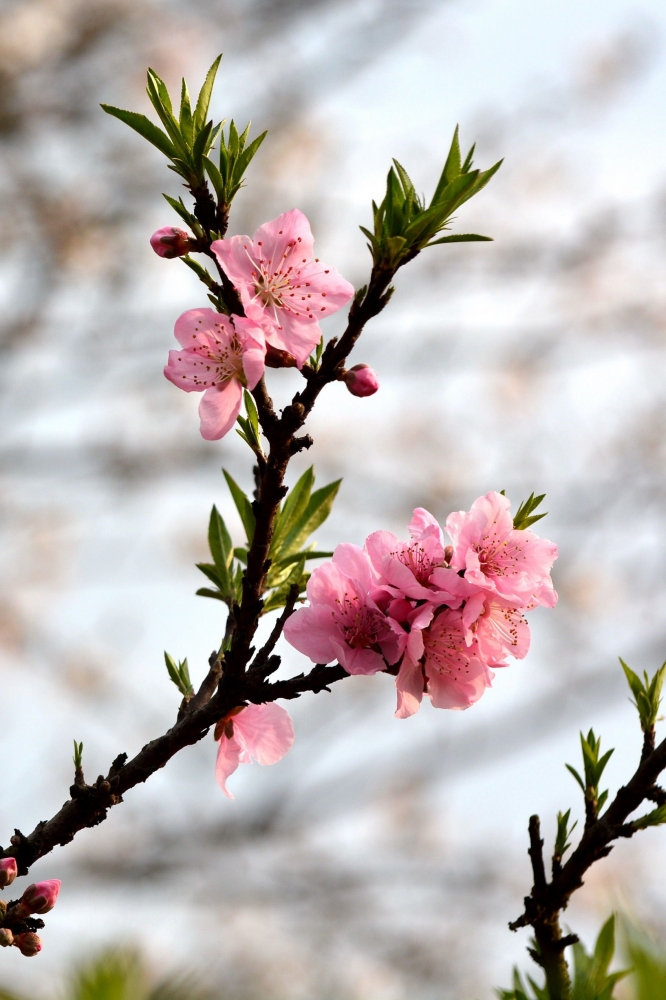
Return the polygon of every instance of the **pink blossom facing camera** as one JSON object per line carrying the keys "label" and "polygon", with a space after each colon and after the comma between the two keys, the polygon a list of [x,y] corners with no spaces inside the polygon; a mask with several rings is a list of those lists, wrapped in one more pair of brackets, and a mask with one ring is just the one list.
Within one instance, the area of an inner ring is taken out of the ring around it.
{"label": "pink blossom facing camera", "polygon": [[181,350],[171,350],[163,373],[174,385],[186,392],[204,392],[199,408],[201,436],[207,440],[219,440],[232,428],[240,412],[244,388],[253,389],[264,374],[266,347],[263,331],[255,322],[244,317],[227,317],[208,308],[191,309],[180,316],[175,325],[174,334],[181,346]]}
{"label": "pink blossom facing camera", "polygon": [[259,323],[264,330],[268,344],[294,355],[300,369],[320,342],[322,334],[318,321],[337,311],[351,299],[355,289],[337,271],[314,257],[314,239],[307,217],[299,209],[292,209],[260,227],[252,238],[241,235],[213,242],[211,249],[239,294],[247,316]]}

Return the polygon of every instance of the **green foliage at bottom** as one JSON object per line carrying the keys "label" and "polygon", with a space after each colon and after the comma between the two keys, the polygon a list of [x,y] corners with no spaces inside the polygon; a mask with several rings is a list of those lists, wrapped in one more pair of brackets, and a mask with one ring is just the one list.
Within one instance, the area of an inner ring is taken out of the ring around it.
{"label": "green foliage at bottom", "polygon": [[[572,984],[571,1000],[613,1000],[615,984],[629,973],[629,969],[609,974],[609,968],[615,952],[615,917],[611,916],[601,929],[593,953],[588,955],[581,943],[575,944],[571,949],[573,961],[570,965]],[[551,1000],[550,993],[545,985],[540,987],[528,976],[524,982],[518,970],[514,970],[514,986],[512,990],[497,990],[497,996],[502,1000]],[[657,994],[652,994],[652,999],[656,1000]]]}
{"label": "green foliage at bottom", "polygon": [[[64,991],[59,990],[57,995],[62,1000],[214,1000],[214,995],[203,988],[194,976],[181,974],[156,982],[152,981],[145,963],[137,951],[130,949],[108,949],[87,963],[78,965],[72,973]],[[0,1000],[30,1000],[32,999],[9,991],[0,986]]]}

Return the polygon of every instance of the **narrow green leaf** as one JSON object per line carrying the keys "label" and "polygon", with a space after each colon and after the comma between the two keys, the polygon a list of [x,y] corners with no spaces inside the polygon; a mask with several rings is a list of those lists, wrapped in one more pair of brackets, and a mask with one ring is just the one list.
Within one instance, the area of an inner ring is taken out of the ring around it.
{"label": "narrow green leaf", "polygon": [[427,244],[427,246],[434,246],[439,244],[452,243],[477,242],[486,241],[494,241],[494,238],[476,234],[457,234],[440,238]]}
{"label": "narrow green leaf", "polygon": [[199,93],[193,120],[194,129],[197,133],[202,128],[207,117],[211,98],[216,76],[222,56],[221,53],[214,61],[209,70],[203,85]]}
{"label": "narrow green leaf", "polygon": [[244,389],[244,401],[248,419],[258,441],[259,438],[259,422],[258,411],[253,396],[248,391]]}
{"label": "narrow green leaf", "polygon": [[193,228],[197,222],[196,217],[194,216],[188,211],[181,198],[177,200],[164,193],[163,196],[168,203],[187,225]]}
{"label": "narrow green leaf", "polygon": [[181,98],[179,116],[179,123],[181,133],[188,146],[192,146],[193,140],[193,126],[190,96],[185,78],[183,78],[181,88]]}
{"label": "narrow green leaf", "polygon": [[459,141],[459,126],[457,125],[455,129],[448,155],[441,175],[435,190],[431,204],[434,204],[441,196],[445,188],[460,176],[461,172],[461,157]]}
{"label": "narrow green leaf", "polygon": [[228,599],[219,591],[206,588],[199,588],[196,592],[196,596],[202,596],[219,600],[225,603],[228,603]]}
{"label": "narrow green leaf", "polygon": [[474,151],[475,151],[476,143],[474,143],[470,149],[464,162],[461,172],[466,173],[470,171],[472,167]]}
{"label": "narrow green leaf", "polygon": [[208,538],[210,550],[216,568],[224,585],[223,589],[226,593],[229,589],[229,576],[228,572],[233,556],[233,547],[230,536],[223,519],[217,510],[216,506],[213,506],[210,516]]}
{"label": "narrow green leaf", "polygon": [[219,202],[223,204],[228,203],[226,197],[225,182],[218,168],[212,160],[207,156],[203,156],[203,161],[206,170],[215,190]]}
{"label": "narrow green leaf", "polygon": [[223,473],[235,504],[246,532],[248,546],[252,543],[256,521],[250,500],[227,471],[223,469]]}
{"label": "narrow green leaf", "polygon": [[164,132],[151,122],[145,115],[116,108],[106,104],[101,104],[102,109],[110,115],[117,118],[132,128],[155,146],[169,158],[173,158],[177,154],[173,144]]}
{"label": "narrow green leaf", "polygon": [[225,578],[222,572],[218,570],[215,565],[206,563],[197,563],[196,566],[209,580],[226,593],[228,581],[225,581]]}
{"label": "narrow green leaf", "polygon": [[314,473],[312,465],[305,471],[292,488],[284,502],[276,520],[271,546],[271,557],[278,556],[285,538],[297,525],[305,513],[311,494],[314,483]]}
{"label": "narrow green leaf", "polygon": [[284,550],[286,554],[294,550],[300,549],[307,539],[329,516],[342,480],[338,480],[313,492],[304,513],[297,524],[290,531],[284,541]]}
{"label": "narrow green leaf", "polygon": [[574,777],[580,786],[584,793],[586,789],[585,784],[576,769],[572,766],[566,763],[565,766]]}

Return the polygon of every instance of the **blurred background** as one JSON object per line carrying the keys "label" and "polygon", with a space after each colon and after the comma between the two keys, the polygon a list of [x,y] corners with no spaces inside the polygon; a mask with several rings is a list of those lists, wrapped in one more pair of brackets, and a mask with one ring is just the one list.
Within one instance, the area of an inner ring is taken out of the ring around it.
{"label": "blurred background", "polygon": [[[206,301],[198,281],[180,262],[157,259],[147,241],[154,229],[177,221],[160,195],[180,192],[160,153],[99,109],[99,101],[151,113],[143,88],[148,64],[176,88],[183,73],[196,91],[216,53],[223,51],[213,113],[270,133],[235,204],[230,232],[244,232],[296,205],[311,218],[319,255],[360,287],[370,268],[362,233],[394,155],[427,195],[433,189],[457,121],[465,147],[477,140],[477,166],[506,161],[491,185],[459,213],[456,231],[488,233],[495,243],[433,248],[400,273],[392,306],[366,331],[355,356],[379,371],[382,391],[363,401],[332,385],[309,424],[316,446],[294,464],[293,476],[314,460],[319,483],[345,477],[337,506],[316,541],[327,548],[383,527],[404,535],[413,506],[423,505],[442,519],[490,489],[505,489],[516,504],[533,490],[547,493],[548,517],[538,529],[559,544],[557,609],[534,612],[532,652],[498,675],[493,689],[468,713],[422,712],[408,721],[395,721],[391,678],[356,678],[292,704],[298,742],[280,765],[239,769],[229,803],[215,786],[213,737],[184,752],[98,827],[41,861],[30,877],[63,879],[60,901],[43,934],[44,952],[32,962],[11,948],[1,955],[0,979],[7,988],[43,998],[60,996],[71,964],[109,945],[138,947],[156,977],[193,969],[225,1000],[441,1000],[490,997],[524,955],[528,934],[507,931],[530,885],[526,825],[537,810],[551,839],[557,810],[583,805],[562,763],[578,760],[578,729],[592,725],[616,751],[607,771],[612,790],[633,770],[641,740],[616,659],[653,671],[666,657],[666,145],[662,123],[666,80],[666,8],[657,0],[570,0],[541,4],[509,0],[0,0],[0,567],[0,672],[4,696],[0,841],[52,814],[68,796],[73,739],[83,740],[85,773],[92,779],[122,750],[132,753],[172,722],[179,698],[164,670],[163,649],[188,661],[199,679],[224,627],[220,604],[197,597],[208,513],[214,501],[243,540],[219,470],[223,464],[248,489],[249,456],[239,438],[208,444],[199,437],[195,397],[177,392],[161,375],[177,314]],[[590,946],[602,921],[615,907],[666,942],[665,831],[653,830],[620,845],[591,875],[566,916]],[[276,397],[287,400],[299,378],[285,371],[270,373]],[[285,670],[300,671],[306,661],[285,649]]]}

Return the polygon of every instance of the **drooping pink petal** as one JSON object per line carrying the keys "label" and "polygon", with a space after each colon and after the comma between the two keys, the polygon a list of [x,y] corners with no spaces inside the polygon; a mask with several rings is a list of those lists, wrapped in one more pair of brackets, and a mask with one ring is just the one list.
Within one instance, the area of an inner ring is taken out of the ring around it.
{"label": "drooping pink petal", "polygon": [[472,627],[478,646],[481,657],[491,667],[507,666],[507,655],[520,660],[526,656],[530,645],[530,629],[520,609],[511,606],[503,601],[487,599],[482,611]]}
{"label": "drooping pink petal", "polygon": [[257,705],[252,704],[235,710],[219,723],[215,733],[220,732],[216,764],[216,778],[223,792],[230,798],[234,797],[227,787],[226,782],[242,762],[250,764],[253,759],[263,765],[270,765],[280,761],[290,749],[294,741],[294,730],[292,720],[286,711],[274,703]]}
{"label": "drooping pink petal", "polygon": [[235,737],[229,738],[223,734],[218,743],[218,748],[215,772],[217,781],[224,794],[231,799],[235,798],[229,790],[226,785],[227,779],[235,772],[239,765],[241,753],[241,748]]}
{"label": "drooping pink petal", "polygon": [[273,702],[258,705],[250,704],[233,719],[235,736],[241,746],[261,765],[271,765],[281,760],[292,747],[295,736],[293,722],[285,709]]}
{"label": "drooping pink petal", "polygon": [[395,714],[397,718],[408,718],[419,710],[424,692],[425,681],[422,668],[420,663],[405,657],[396,678],[397,706]]}
{"label": "drooping pink petal", "polygon": [[217,440],[223,437],[233,426],[240,412],[242,403],[242,385],[236,378],[223,385],[216,385],[206,390],[203,395],[199,406],[200,430],[202,437],[206,440]]}

